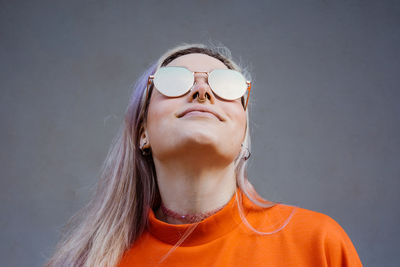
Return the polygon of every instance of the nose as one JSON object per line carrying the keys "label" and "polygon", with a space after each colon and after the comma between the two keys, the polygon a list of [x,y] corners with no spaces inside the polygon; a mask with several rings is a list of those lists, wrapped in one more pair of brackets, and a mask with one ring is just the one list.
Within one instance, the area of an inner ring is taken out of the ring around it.
{"label": "nose", "polygon": [[194,74],[194,83],[189,95],[190,101],[191,102],[198,101],[199,103],[203,103],[207,101],[208,100],[212,105],[215,101],[215,97],[208,83],[208,74],[204,72],[197,72],[195,73]]}

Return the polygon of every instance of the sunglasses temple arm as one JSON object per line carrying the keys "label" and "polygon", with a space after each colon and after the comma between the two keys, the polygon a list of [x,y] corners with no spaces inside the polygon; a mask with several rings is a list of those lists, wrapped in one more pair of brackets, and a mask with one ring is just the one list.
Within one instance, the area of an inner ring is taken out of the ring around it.
{"label": "sunglasses temple arm", "polygon": [[246,111],[248,103],[250,95],[251,89],[251,82],[247,82],[248,88],[247,87],[248,92],[246,100],[245,108],[244,108]]}
{"label": "sunglasses temple arm", "polygon": [[149,90],[150,85],[154,77],[153,75],[150,75],[148,79],[147,85],[146,88],[146,96],[145,101],[147,102]]}

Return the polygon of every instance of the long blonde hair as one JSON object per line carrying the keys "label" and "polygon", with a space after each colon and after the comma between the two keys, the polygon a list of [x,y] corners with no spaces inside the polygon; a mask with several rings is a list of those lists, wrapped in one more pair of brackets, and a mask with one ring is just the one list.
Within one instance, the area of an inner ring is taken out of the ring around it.
{"label": "long blonde hair", "polygon": [[[172,60],[182,55],[193,53],[203,53],[214,57],[222,61],[228,68],[238,70],[249,76],[233,60],[228,49],[224,47],[213,47],[200,44],[186,44],[174,48],[167,52],[138,79],[127,108],[123,125],[114,139],[102,167],[96,191],[91,201],[76,215],[70,221],[66,227],[71,230],[66,232],[55,253],[45,266],[116,266],[124,253],[143,232],[146,227],[149,209],[159,206],[161,200],[158,188],[154,164],[151,155],[143,155],[139,147],[140,130],[146,119],[148,102],[152,87],[146,100],[146,89],[148,76],[153,74],[161,66],[167,65]],[[247,107],[246,113],[247,119],[247,128],[242,150],[235,160],[235,169],[237,184],[250,200],[261,207],[271,207],[274,203],[261,199],[247,179],[246,166],[250,150],[249,116]],[[246,220],[243,215],[242,220]]]}

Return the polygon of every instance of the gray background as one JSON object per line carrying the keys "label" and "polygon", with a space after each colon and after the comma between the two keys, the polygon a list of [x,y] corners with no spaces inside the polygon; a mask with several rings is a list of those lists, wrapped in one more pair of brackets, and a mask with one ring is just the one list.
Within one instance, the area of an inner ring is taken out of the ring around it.
{"label": "gray background", "polygon": [[52,252],[59,237],[61,227],[69,217],[86,203],[112,139],[122,121],[133,83],[150,63],[171,47],[183,42],[220,42],[230,48],[234,56],[248,66],[253,76],[254,87],[251,100],[253,151],[249,174],[260,193],[267,198],[326,213],[340,223],[352,240],[365,266],[398,266],[399,215],[400,131],[399,78],[400,6],[398,1],[149,1],[142,3],[131,1],[83,1],[0,1],[0,101],[1,117],[0,256],[3,266],[41,266]]}

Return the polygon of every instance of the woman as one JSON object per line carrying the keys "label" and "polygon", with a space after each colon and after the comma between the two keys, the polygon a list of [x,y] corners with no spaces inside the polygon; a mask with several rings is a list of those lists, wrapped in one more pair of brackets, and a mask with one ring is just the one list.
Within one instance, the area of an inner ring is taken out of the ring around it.
{"label": "woman", "polygon": [[71,230],[47,266],[265,266],[361,266],[358,256],[349,238],[339,225],[326,215],[291,206],[274,203],[261,199],[247,179],[245,170],[250,148],[247,106],[250,94],[251,83],[245,79],[238,65],[234,63],[226,49],[216,49],[200,45],[185,45],[174,48],[162,56],[156,64],[147,71],[137,84],[126,113],[124,127],[116,138],[104,164],[97,192],[89,204],[71,224]]}

